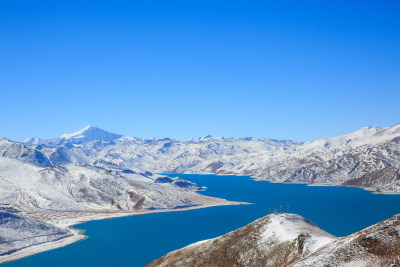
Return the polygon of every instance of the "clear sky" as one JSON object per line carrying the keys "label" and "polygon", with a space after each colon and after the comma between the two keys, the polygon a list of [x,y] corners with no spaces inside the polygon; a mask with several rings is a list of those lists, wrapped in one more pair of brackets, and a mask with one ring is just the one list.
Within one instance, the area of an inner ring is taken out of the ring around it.
{"label": "clear sky", "polygon": [[253,136],[282,139],[311,140],[348,133],[364,126],[392,126],[400,121],[400,1],[390,1],[190,1],[28,1],[2,0],[0,4],[0,136],[19,141],[31,136],[54,137],[79,130],[89,124],[114,132],[139,137],[169,137],[179,139],[209,135],[235,137]]}

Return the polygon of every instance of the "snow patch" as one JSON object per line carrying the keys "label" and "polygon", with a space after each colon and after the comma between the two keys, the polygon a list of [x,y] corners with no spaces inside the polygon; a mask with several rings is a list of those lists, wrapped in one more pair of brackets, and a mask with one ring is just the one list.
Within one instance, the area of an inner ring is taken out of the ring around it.
{"label": "snow patch", "polygon": [[299,215],[295,214],[276,214],[271,216],[268,223],[263,230],[261,235],[263,242],[267,242],[272,239],[276,239],[280,242],[290,242],[297,239],[302,233],[305,237],[303,245],[303,251],[307,253],[311,253],[324,246],[332,241],[334,237],[321,229],[319,226],[307,220],[303,217]]}

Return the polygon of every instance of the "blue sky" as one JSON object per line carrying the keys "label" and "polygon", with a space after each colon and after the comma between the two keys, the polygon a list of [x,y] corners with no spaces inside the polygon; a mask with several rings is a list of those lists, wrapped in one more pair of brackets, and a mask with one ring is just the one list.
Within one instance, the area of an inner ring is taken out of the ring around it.
{"label": "blue sky", "polygon": [[53,137],[78,130],[89,124],[114,132],[139,137],[169,137],[181,139],[208,135],[241,137],[250,136],[283,139],[310,140],[347,133],[367,125],[390,126],[400,121],[400,4],[395,1],[0,1],[0,79],[1,101],[0,110],[1,130],[0,135],[15,140],[22,140],[30,136]]}

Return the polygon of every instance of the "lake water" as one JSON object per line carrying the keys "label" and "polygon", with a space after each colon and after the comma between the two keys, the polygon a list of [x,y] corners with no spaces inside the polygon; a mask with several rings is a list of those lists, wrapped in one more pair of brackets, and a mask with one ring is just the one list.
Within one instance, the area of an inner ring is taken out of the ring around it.
{"label": "lake water", "polygon": [[269,213],[269,208],[279,210],[281,205],[283,211],[300,214],[318,224],[333,235],[342,236],[349,234],[390,217],[400,212],[400,195],[379,195],[357,188],[335,187],[320,187],[291,184],[278,184],[256,181],[244,176],[228,176],[180,174],[182,178],[199,183],[209,188],[203,194],[232,200],[255,203],[251,205],[225,206],[215,207],[186,211],[151,214],[88,222],[75,227],[85,230],[89,238],[62,248],[42,253],[3,265],[6,266],[89,266],[142,266],[171,251],[201,240],[212,238],[223,234],[243,226]]}

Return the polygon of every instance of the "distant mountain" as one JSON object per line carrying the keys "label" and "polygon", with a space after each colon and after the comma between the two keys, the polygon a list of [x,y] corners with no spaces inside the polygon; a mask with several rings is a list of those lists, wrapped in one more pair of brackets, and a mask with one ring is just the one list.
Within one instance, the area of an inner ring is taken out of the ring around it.
{"label": "distant mountain", "polygon": [[323,230],[318,226],[299,215],[293,214],[271,214],[255,221],[244,227],[216,238],[198,242],[167,254],[163,257],[152,262],[147,267],[158,266],[178,267],[215,266],[223,267],[238,266],[324,266],[400,266],[400,214],[387,220],[345,237],[334,237]]}
{"label": "distant mountain", "polygon": [[141,139],[113,134],[95,127],[89,126],[73,134],[66,134],[59,138],[46,140],[30,139],[25,143],[28,147],[38,150],[46,156],[52,164],[88,163],[101,162],[118,166],[124,168],[155,172],[232,174],[249,175],[259,179],[289,183],[307,183],[331,185],[357,186],[379,192],[392,193],[400,192],[399,166],[400,162],[400,123],[390,128],[374,127],[365,127],[352,133],[336,137],[324,138],[311,142],[303,142],[284,140],[245,138],[223,138],[209,136],[184,140],[162,139]]}
{"label": "distant mountain", "polygon": [[21,143],[20,143],[6,139],[0,139],[0,155],[1,157],[17,159],[23,162],[30,163],[39,166],[46,167],[51,166],[51,162],[46,155],[37,149],[28,147]]}
{"label": "distant mountain", "polygon": [[63,134],[60,138],[60,139],[64,139],[74,144],[79,144],[87,142],[96,141],[106,142],[110,142],[123,136],[121,135],[115,134],[90,125],[87,126],[81,130],[72,134]]}
{"label": "distant mountain", "polygon": [[375,127],[367,126],[369,127],[364,127],[352,133],[340,136],[327,138],[323,138],[315,141],[306,143],[305,146],[305,150],[313,151],[318,150],[330,148],[330,149],[339,147],[345,145],[351,146],[355,144],[360,143],[366,142],[369,138],[377,133],[387,129],[382,127]]}
{"label": "distant mountain", "polygon": [[277,182],[298,183],[305,183],[356,186],[381,192],[395,193],[400,191],[400,177],[399,173],[400,157],[400,133],[399,124],[389,128],[385,128],[371,135],[365,136],[356,140],[352,139],[336,147],[327,149],[306,150],[306,153],[295,153],[294,155],[267,165],[255,175],[262,179],[272,180]]}
{"label": "distant mountain", "polygon": [[57,138],[45,139],[35,137],[27,138],[23,143],[30,146],[50,145],[51,146],[72,146],[72,144],[80,144],[94,141],[101,142],[111,142],[114,140],[122,137],[122,135],[117,134],[109,132],[93,126],[89,125],[84,128],[74,133],[70,134],[64,134]]}

